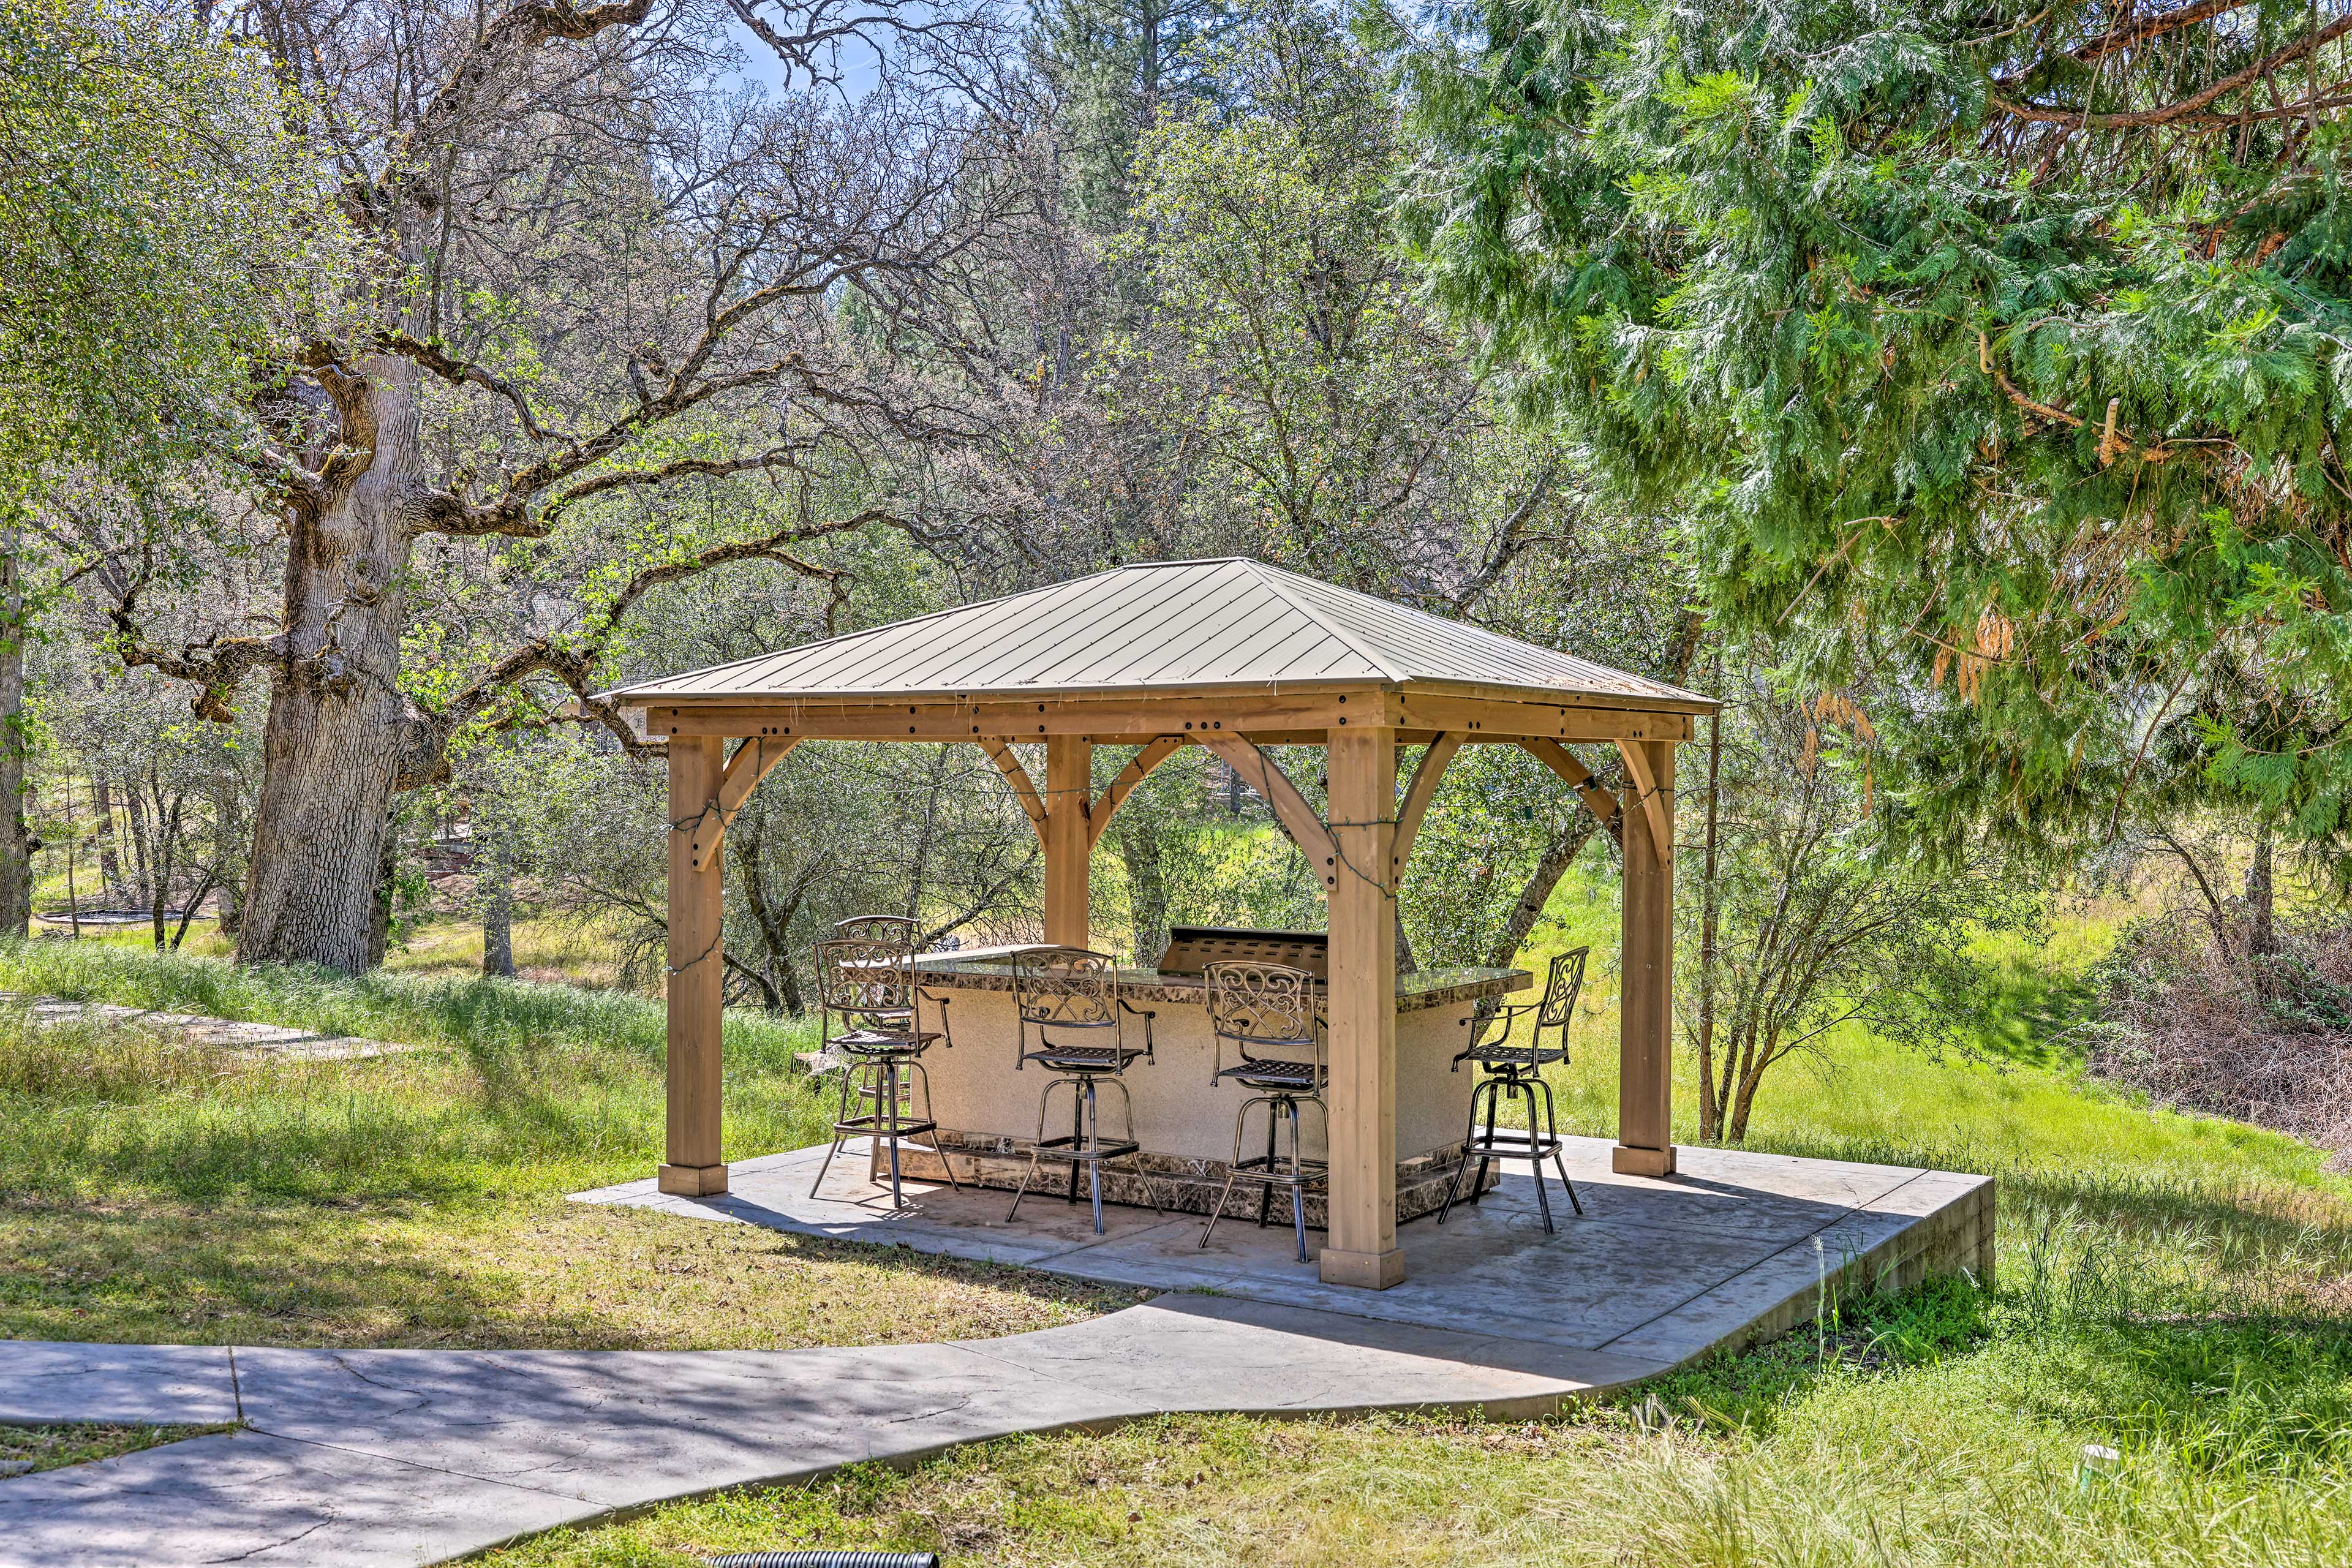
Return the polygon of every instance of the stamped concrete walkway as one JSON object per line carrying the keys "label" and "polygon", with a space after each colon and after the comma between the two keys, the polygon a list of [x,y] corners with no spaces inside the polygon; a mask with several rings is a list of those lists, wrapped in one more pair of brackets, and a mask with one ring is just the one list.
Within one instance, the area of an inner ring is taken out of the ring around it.
{"label": "stamped concrete walkway", "polygon": [[[877,1211],[854,1182],[808,1201],[803,1155],[737,1165],[737,1193],[683,1212],[1032,1263],[1058,1271],[1178,1290],[1088,1322],[988,1342],[772,1352],[492,1352],[128,1347],[0,1342],[0,1421],[242,1422],[245,1429],[0,1483],[0,1563],[12,1568],[119,1568],[228,1563],[330,1567],[436,1563],[558,1526],[733,1486],[803,1481],[858,1460],[908,1460],[961,1443],[1192,1410],[1297,1415],[1407,1408],[1534,1415],[1811,1315],[1823,1273],[1845,1265],[1873,1282],[1904,1282],[1925,1270],[1982,1265],[1992,1208],[1990,1181],[1946,1173],[1685,1150],[1685,1173],[1665,1183],[1608,1176],[1605,1144],[1580,1140],[1573,1162],[1589,1215],[1544,1236],[1523,1168],[1466,1215],[1404,1227],[1412,1279],[1387,1293],[1327,1291],[1288,1257],[1287,1232],[1229,1224],[1206,1257],[1188,1249],[1195,1222],[1119,1210],[1104,1242],[1061,1204],[1024,1205],[1020,1227],[1002,1227],[1003,1194],[927,1198],[910,1215]],[[625,1189],[584,1197],[670,1205]]]}
{"label": "stamped concrete walkway", "polygon": [[165,1012],[112,1004],[92,1003],[0,992],[0,1008],[22,1008],[37,1026],[53,1026],[88,1020],[112,1026],[141,1027],[176,1035],[185,1043],[233,1052],[251,1052],[276,1058],[308,1060],[340,1060],[373,1058],[418,1048],[413,1046],[324,1034],[293,1027]]}

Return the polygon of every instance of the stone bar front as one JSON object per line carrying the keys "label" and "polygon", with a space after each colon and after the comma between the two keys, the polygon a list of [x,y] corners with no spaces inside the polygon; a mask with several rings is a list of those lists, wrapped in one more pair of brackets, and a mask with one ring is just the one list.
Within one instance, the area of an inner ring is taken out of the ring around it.
{"label": "stone bar front", "polygon": [[[1122,1080],[1105,1080],[1099,1098],[1104,1137],[1118,1137],[1125,1107],[1113,1081],[1123,1081],[1133,1102],[1134,1130],[1153,1189],[1146,1194],[1125,1160],[1105,1165],[1106,1199],[1205,1214],[1222,1187],[1234,1147],[1236,1114],[1255,1091],[1213,1079],[1218,1055],[1209,1022],[1203,977],[1148,968],[1121,968],[1121,993],[1132,1006],[1152,1012],[1154,1058],[1131,1063]],[[1052,1075],[1035,1065],[1014,1070],[1022,1046],[1010,954],[928,955],[918,959],[923,1028],[948,1031],[953,1045],[935,1044],[923,1058],[940,1150],[961,1179],[1010,1191],[1027,1170],[1039,1127],[1040,1099]],[[1533,976],[1520,970],[1447,969],[1397,976],[1396,1077],[1397,1221],[1435,1212],[1458,1163],[1474,1077],[1452,1069],[1479,1001],[1530,986]],[[912,1180],[940,1180],[938,1155],[908,1146],[901,1168]],[[1307,1158],[1323,1156],[1326,1131],[1311,1107],[1301,1113]],[[1068,1165],[1047,1160],[1039,1166],[1038,1183],[1047,1194],[1067,1180]],[[1255,1214],[1260,1189],[1239,1183],[1228,1212]],[[1050,1136],[1068,1134],[1069,1095],[1057,1092]],[[1246,1156],[1265,1154],[1265,1117],[1254,1111]],[[1129,1045],[1141,1047],[1143,1019],[1125,1019]],[[1321,1198],[1309,1194],[1309,1226],[1324,1223]],[[1239,1059],[1228,1041],[1223,1065]]]}

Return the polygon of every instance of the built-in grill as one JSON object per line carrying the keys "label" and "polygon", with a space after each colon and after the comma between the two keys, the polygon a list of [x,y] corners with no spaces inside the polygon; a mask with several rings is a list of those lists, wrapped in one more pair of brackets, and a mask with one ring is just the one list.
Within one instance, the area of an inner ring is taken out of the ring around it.
{"label": "built-in grill", "polygon": [[1319,980],[1328,978],[1328,937],[1326,933],[1206,927],[1171,926],[1169,944],[1157,967],[1163,974],[1199,974],[1213,961],[1231,960],[1278,964],[1305,970]]}

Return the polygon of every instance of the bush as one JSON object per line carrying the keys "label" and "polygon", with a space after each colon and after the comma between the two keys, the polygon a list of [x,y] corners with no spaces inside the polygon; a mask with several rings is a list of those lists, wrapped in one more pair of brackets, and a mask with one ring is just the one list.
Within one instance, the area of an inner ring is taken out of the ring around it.
{"label": "bush", "polygon": [[2145,1089],[2165,1104],[2268,1126],[2337,1152],[2337,1164],[2352,1151],[2352,927],[2282,919],[2275,924],[2275,952],[2253,952],[2243,921],[2216,931],[2205,918],[2183,909],[2133,921],[2121,930],[2113,953],[2092,973],[2104,1001],[2101,1016],[2081,1031],[2094,1072]]}

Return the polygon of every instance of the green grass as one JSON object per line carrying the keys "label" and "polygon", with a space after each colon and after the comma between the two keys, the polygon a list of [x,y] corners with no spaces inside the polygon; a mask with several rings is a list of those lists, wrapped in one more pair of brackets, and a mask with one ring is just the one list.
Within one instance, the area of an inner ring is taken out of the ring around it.
{"label": "green grass", "polygon": [[0,1424],[0,1482],[9,1476],[33,1473],[114,1457],[190,1437],[233,1430],[231,1426],[161,1426],[81,1424],[25,1426]]}
{"label": "green grass", "polygon": [[[648,1176],[663,1154],[661,1007],[633,996],[479,979],[433,981],[228,965],[84,942],[0,947],[0,988],[291,1025],[419,1044],[428,1048],[353,1062],[240,1062],[157,1033],[79,1023],[42,1029],[0,1007],[0,1336],[131,1341],[668,1348],[873,1342],[1010,1331],[1069,1321],[1134,1299],[981,1263],[895,1261],[870,1249],[562,1201],[571,1191]],[[811,1043],[806,1026],[730,1014],[727,1026],[726,1154],[734,1160],[817,1142],[828,1111],[792,1054]]]}

